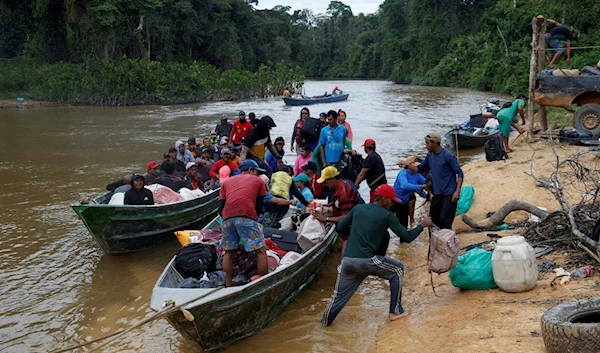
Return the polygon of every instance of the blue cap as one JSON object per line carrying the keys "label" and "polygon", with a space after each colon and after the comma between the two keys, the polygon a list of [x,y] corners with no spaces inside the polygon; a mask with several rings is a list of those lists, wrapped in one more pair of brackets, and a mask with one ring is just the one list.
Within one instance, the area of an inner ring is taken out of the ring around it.
{"label": "blue cap", "polygon": [[293,178],[293,181],[301,181],[307,183],[309,183],[309,179],[307,175],[303,173],[300,174]]}
{"label": "blue cap", "polygon": [[321,111],[320,116],[324,116],[327,117],[327,113],[326,112],[322,112]]}
{"label": "blue cap", "polygon": [[265,172],[265,169],[259,168],[258,164],[253,160],[245,160],[240,164],[239,169],[241,171],[246,171],[250,169],[254,169],[260,172]]}

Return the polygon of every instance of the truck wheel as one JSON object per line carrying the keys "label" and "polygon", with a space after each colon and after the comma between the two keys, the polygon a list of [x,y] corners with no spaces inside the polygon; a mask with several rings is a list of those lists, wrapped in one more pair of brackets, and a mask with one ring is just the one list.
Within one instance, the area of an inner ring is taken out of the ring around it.
{"label": "truck wheel", "polygon": [[549,309],[541,318],[541,325],[543,338],[546,348],[549,353],[579,353],[600,352],[600,298],[592,298],[588,299],[560,304]]}
{"label": "truck wheel", "polygon": [[574,114],[573,120],[573,124],[576,129],[585,130],[589,131],[595,136],[600,135],[600,104],[585,104],[578,109]]}

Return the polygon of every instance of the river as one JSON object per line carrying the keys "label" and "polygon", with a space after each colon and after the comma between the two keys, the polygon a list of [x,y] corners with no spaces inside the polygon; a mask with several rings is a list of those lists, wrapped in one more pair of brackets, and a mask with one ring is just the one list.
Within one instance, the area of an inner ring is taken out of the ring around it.
{"label": "river", "polygon": [[[143,172],[147,161],[158,160],[178,140],[191,136],[202,137],[219,121],[220,114],[228,113],[232,122],[239,110],[273,117],[277,124],[271,137],[284,136],[288,152],[293,123],[299,117],[300,107],[286,107],[278,97],[243,101],[170,106],[142,106],[115,108],[85,106],[18,109],[0,109],[0,298],[0,352],[44,352],[82,342],[132,325],[151,315],[149,304],[152,287],[163,268],[179,247],[176,241],[152,251],[116,256],[105,256],[68,204],[103,193],[106,183],[133,172]],[[443,132],[477,112],[479,103],[489,100],[492,94],[460,89],[397,85],[383,81],[308,81],[305,86],[306,94],[317,95],[338,85],[351,96],[347,102],[309,106],[312,116],[317,118],[320,111],[344,109],[354,132],[354,148],[359,151],[365,138],[373,138],[386,165],[388,182],[392,184],[398,171],[395,161],[410,154],[425,155],[423,138],[430,129]],[[389,294],[386,283],[377,279],[367,279],[331,327],[321,328],[319,319],[333,291],[339,257],[338,252],[331,255],[323,270],[273,325],[259,334],[228,347],[222,352],[281,352],[284,346],[286,352],[368,352],[374,348],[378,327],[386,322]],[[104,352],[195,352],[193,348],[164,320],[158,320],[130,333],[123,339],[107,347]],[[393,241],[390,250],[401,260],[406,248]],[[482,151],[461,153],[462,162]],[[368,194],[364,182],[360,192]]]}

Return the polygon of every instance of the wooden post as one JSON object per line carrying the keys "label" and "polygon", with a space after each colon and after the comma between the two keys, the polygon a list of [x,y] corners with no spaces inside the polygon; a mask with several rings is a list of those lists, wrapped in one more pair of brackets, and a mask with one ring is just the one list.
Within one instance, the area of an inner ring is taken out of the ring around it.
{"label": "wooden post", "polygon": [[532,31],[533,33],[531,45],[532,48],[531,53],[530,67],[529,80],[529,95],[530,99],[528,107],[527,118],[527,129],[529,133],[529,139],[531,140],[533,137],[534,109],[535,81],[537,74],[538,58],[538,54],[540,43],[540,23],[544,20],[543,18],[533,17],[531,22],[532,24]]}
{"label": "wooden post", "polygon": [[[538,75],[544,70],[546,58],[545,45],[544,35],[545,36],[547,22],[544,17],[541,25],[539,22],[539,16],[538,19],[538,25],[540,25],[539,40],[538,61]],[[546,107],[541,105],[538,108],[538,113],[539,119],[541,126],[541,130],[545,132],[548,130],[548,126],[546,114]],[[531,100],[532,102],[535,100],[535,96],[532,96]]]}

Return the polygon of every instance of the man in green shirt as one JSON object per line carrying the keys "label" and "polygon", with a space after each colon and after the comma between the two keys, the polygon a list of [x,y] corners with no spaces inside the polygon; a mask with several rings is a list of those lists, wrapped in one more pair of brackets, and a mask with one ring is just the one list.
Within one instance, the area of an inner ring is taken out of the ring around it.
{"label": "man in green shirt", "polygon": [[528,99],[526,95],[520,92],[509,107],[501,109],[497,114],[497,118],[499,122],[499,129],[502,134],[506,153],[514,151],[509,148],[509,137],[511,130],[511,126],[518,130],[521,135],[526,130],[518,125],[517,124],[517,114],[519,114],[521,118],[521,124],[524,126],[526,122],[525,117],[524,108]]}
{"label": "man in green shirt", "polygon": [[394,204],[400,202],[391,186],[385,184],[375,188],[375,202],[370,204],[363,204],[353,207],[350,213],[343,218],[336,227],[337,232],[344,231],[350,228],[350,235],[343,256],[333,297],[322,318],[322,323],[325,327],[331,324],[366,277],[372,275],[387,279],[390,285],[391,298],[388,317],[391,321],[399,319],[410,314],[401,306],[401,299],[402,281],[404,272],[402,263],[394,259],[374,254],[380,248],[389,227],[404,242],[410,242],[420,235],[424,227],[431,227],[431,218],[427,217],[421,221],[419,225],[409,231],[401,225],[393,213],[389,211]]}

